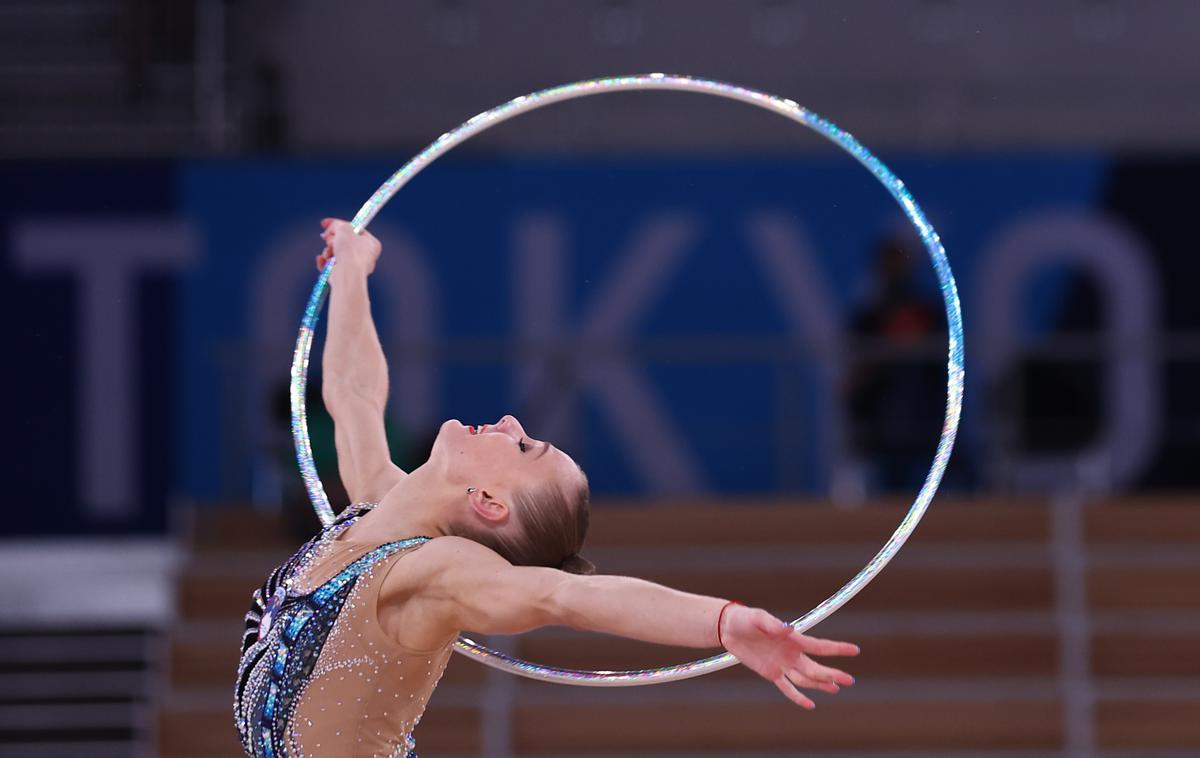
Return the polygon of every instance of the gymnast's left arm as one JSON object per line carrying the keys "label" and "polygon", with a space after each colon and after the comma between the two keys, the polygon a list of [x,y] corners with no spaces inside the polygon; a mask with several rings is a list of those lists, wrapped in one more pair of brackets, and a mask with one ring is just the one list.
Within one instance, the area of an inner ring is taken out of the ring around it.
{"label": "gymnast's left arm", "polygon": [[640,579],[612,575],[578,576],[550,568],[515,566],[480,544],[460,537],[440,537],[423,547],[406,578],[410,583],[406,597],[422,603],[423,613],[417,623],[432,623],[441,617],[440,627],[484,634],[514,634],[549,625],[561,625],[656,643],[700,648],[722,645],[744,665],[772,683],[792,701],[809,709],[815,704],[796,687],[809,687],[833,694],[855,680],[846,672],[817,663],[808,656],[853,656],[859,653],[857,645],[806,636],[761,608],[750,608],[718,598],[684,592]]}
{"label": "gymnast's left arm", "polygon": [[367,281],[382,251],[379,241],[367,232],[357,235],[347,221],[326,219],[321,222],[326,248],[317,258],[318,269],[337,256],[329,281],[331,290],[328,333],[323,354],[323,399],[334,421],[339,475],[352,502],[378,502],[406,473],[393,463],[387,443],[384,416],[388,392],[388,369],[371,314]]}

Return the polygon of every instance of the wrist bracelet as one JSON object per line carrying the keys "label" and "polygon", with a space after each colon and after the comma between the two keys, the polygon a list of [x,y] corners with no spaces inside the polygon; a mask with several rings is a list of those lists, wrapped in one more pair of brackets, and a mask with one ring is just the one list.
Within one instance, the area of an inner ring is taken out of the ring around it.
{"label": "wrist bracelet", "polygon": [[725,647],[722,637],[721,627],[724,614],[731,605],[745,605],[735,600],[730,600],[723,605],[719,613],[717,623],[717,634],[719,646],[723,648]]}

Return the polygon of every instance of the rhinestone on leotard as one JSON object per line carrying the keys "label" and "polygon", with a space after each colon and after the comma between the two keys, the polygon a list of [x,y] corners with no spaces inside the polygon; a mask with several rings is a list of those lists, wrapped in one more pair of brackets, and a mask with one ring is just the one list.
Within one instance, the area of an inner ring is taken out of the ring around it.
{"label": "rhinestone on leotard", "polygon": [[[305,588],[311,570],[336,567],[344,554],[334,538],[370,509],[369,503],[352,507],[271,573],[265,583],[253,593],[251,610],[247,615],[234,701],[235,721],[246,753],[255,758],[299,758],[306,755],[388,755],[397,758],[415,758],[413,733],[428,695],[422,686],[421,707],[407,710],[382,709],[388,691],[395,695],[408,688],[398,670],[405,660],[443,669],[450,652],[450,642],[434,658],[400,649],[369,617],[377,591],[377,569],[393,558],[428,541],[424,536],[378,545],[351,543],[349,553],[361,553],[325,580]],[[389,689],[376,682],[377,676],[394,683]]]}

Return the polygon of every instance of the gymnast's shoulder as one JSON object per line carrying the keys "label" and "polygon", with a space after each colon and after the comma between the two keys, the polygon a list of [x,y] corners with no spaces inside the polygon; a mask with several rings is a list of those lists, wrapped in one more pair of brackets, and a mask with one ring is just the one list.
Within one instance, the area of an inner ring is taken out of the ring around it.
{"label": "gymnast's shoulder", "polygon": [[388,571],[383,588],[384,593],[408,594],[418,589],[479,576],[486,573],[512,568],[512,564],[491,549],[473,540],[457,536],[440,536],[431,539],[404,558],[404,571]]}
{"label": "gymnast's shoulder", "polygon": [[433,538],[424,544],[413,556],[420,555],[425,562],[459,564],[466,562],[475,562],[494,565],[498,562],[506,566],[512,566],[509,562],[490,548],[474,540],[459,536],[446,535]]}

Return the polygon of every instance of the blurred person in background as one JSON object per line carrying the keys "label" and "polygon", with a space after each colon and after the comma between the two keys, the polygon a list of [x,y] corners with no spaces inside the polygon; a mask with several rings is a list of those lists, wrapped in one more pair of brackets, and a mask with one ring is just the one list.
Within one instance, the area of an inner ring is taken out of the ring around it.
{"label": "blurred person in background", "polygon": [[912,250],[920,250],[898,236],[888,236],[878,242],[868,290],[853,313],[851,331],[853,339],[852,364],[845,396],[851,421],[851,440],[856,453],[868,464],[868,485],[885,492],[918,488],[928,469],[930,453],[940,434],[944,415],[945,359],[939,303],[921,291],[915,277]]}
{"label": "blurred person in background", "polygon": [[[798,686],[834,693],[854,681],[847,673],[815,662],[809,655],[857,655],[856,645],[804,636],[768,612],[727,600],[686,593],[635,578],[595,575],[590,563],[579,556],[588,526],[589,485],[581,468],[562,450],[530,436],[512,415],[479,427],[449,420],[441,426],[428,460],[408,473],[392,463],[383,421],[388,386],[387,368],[370,312],[367,283],[382,249],[370,233],[356,234],[346,221],[323,220],[326,247],[316,262],[320,269],[336,254],[324,364],[323,396],[334,422],[339,473],[351,505],[279,567],[255,593],[244,636],[235,695],[235,719],[245,750],[252,756],[416,754],[413,733],[460,633],[513,634],[557,624],[664,644],[700,648],[723,647],[803,708],[815,707]],[[460,297],[491,297],[489,292],[464,292]]]}

